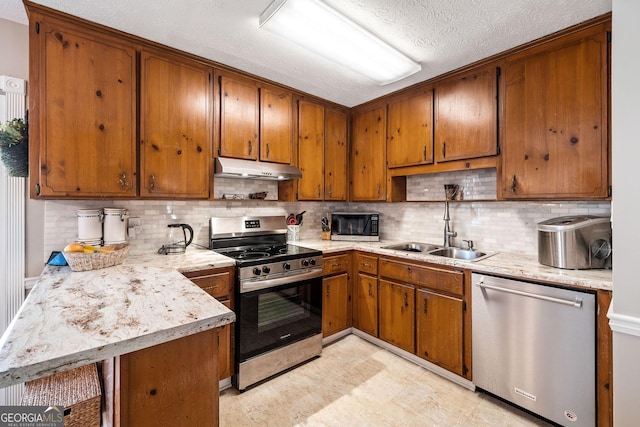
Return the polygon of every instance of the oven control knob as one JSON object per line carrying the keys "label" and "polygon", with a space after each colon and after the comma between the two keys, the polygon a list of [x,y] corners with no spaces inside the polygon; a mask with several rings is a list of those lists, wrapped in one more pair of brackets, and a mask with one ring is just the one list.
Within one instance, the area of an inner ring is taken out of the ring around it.
{"label": "oven control knob", "polygon": [[287,262],[284,262],[282,266],[284,270],[289,270],[291,269],[291,265]]}
{"label": "oven control knob", "polygon": [[254,275],[260,275],[261,271],[260,268],[256,267],[253,270]]}
{"label": "oven control knob", "polygon": [[262,268],[262,272],[265,272],[263,273],[268,274],[270,271],[270,267],[267,266],[263,266]]}
{"label": "oven control knob", "polygon": [[315,266],[316,264],[316,260],[313,258],[309,260],[310,265]]}
{"label": "oven control knob", "polygon": [[301,261],[302,266],[306,267],[309,266],[309,260],[305,259]]}

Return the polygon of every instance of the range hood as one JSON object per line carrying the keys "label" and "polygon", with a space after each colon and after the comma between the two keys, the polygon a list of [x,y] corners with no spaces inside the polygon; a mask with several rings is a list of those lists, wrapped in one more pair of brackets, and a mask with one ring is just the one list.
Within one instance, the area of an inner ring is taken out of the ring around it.
{"label": "range hood", "polygon": [[288,180],[301,178],[302,174],[298,168],[294,166],[282,164],[263,162],[230,158],[219,157],[215,159],[215,177],[273,180]]}

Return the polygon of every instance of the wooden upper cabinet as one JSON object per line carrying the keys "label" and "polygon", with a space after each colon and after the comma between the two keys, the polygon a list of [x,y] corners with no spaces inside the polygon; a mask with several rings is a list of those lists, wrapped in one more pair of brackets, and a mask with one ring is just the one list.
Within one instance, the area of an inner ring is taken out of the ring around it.
{"label": "wooden upper cabinet", "polygon": [[30,22],[31,78],[30,105],[31,169],[32,195],[48,197],[131,197],[136,196],[136,95],[137,91],[136,68],[136,52],[131,45],[111,38],[80,30],[73,25],[46,20],[34,12]]}
{"label": "wooden upper cabinet", "polygon": [[239,158],[253,160],[258,160],[259,153],[259,89],[255,81],[230,74],[220,74],[219,78],[220,90],[220,129],[219,156]]}
{"label": "wooden upper cabinet", "polygon": [[441,162],[496,155],[498,146],[497,91],[498,68],[494,67],[489,68],[456,78],[435,88],[435,111],[434,130],[435,138],[434,147],[436,162]]}
{"label": "wooden upper cabinet", "polygon": [[352,136],[351,159],[351,201],[386,201],[386,105],[366,111],[360,111],[352,113]]}
{"label": "wooden upper cabinet", "polygon": [[293,131],[292,93],[273,87],[263,85],[260,89],[260,111],[261,115],[260,128],[260,160],[265,161],[288,164],[292,163]]}
{"label": "wooden upper cabinet", "polygon": [[508,58],[504,69],[505,91],[505,126],[502,159],[502,175],[498,184],[499,193],[503,199],[552,198],[607,198],[608,186],[608,136],[607,113],[608,105],[606,24],[601,24]]}
{"label": "wooden upper cabinet", "polygon": [[298,166],[301,170],[302,176],[298,183],[298,200],[323,200],[325,188],[324,190],[325,137],[324,133],[325,121],[325,109],[322,105],[302,100],[298,101]]}
{"label": "wooden upper cabinet", "polygon": [[346,201],[347,197],[348,146],[347,113],[343,111],[329,108],[325,108],[325,153],[324,157],[325,171],[324,175],[325,181],[325,200]]}
{"label": "wooden upper cabinet", "polygon": [[347,114],[343,111],[326,107],[320,104],[304,100],[298,100],[298,165],[303,175],[298,184],[298,200],[347,200]]}
{"label": "wooden upper cabinet", "polygon": [[141,196],[156,197],[208,198],[210,186],[210,166],[212,139],[212,104],[213,92],[211,68],[196,62],[154,51],[142,50],[141,57],[140,133],[141,145],[140,152]]}
{"label": "wooden upper cabinet", "polygon": [[388,102],[387,143],[387,163],[389,168],[433,163],[433,108],[433,97],[431,89],[421,91],[408,97],[394,101]]}

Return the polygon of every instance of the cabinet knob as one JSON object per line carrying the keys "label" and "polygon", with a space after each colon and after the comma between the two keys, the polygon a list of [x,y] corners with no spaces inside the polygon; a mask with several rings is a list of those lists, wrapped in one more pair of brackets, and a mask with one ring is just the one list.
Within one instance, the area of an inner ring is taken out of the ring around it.
{"label": "cabinet knob", "polygon": [[126,190],[128,186],[126,170],[121,173],[120,179],[117,181],[120,185],[123,190]]}
{"label": "cabinet knob", "polygon": [[423,313],[426,314],[427,312],[427,300],[425,297],[423,300]]}
{"label": "cabinet knob", "polygon": [[330,286],[331,285],[327,284],[327,291],[326,296],[329,297],[330,295]]}

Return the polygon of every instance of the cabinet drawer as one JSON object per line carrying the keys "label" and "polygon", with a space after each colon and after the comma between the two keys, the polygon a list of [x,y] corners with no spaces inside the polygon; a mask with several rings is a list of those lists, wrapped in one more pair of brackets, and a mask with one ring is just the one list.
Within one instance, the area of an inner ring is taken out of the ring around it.
{"label": "cabinet drawer", "polygon": [[378,271],[378,258],[374,256],[358,254],[358,261],[357,267],[359,272],[364,273],[368,273],[373,275],[377,275]]}
{"label": "cabinet drawer", "polygon": [[217,299],[223,299],[229,295],[229,287],[230,275],[228,272],[220,273],[194,277],[190,277],[190,280],[200,287],[206,292]]}
{"label": "cabinet drawer", "polygon": [[324,276],[347,272],[349,267],[349,255],[345,254],[344,255],[332,256],[323,258],[323,274]]}
{"label": "cabinet drawer", "polygon": [[427,287],[431,289],[445,292],[457,295],[463,295],[463,288],[464,274],[459,271],[452,271],[406,263],[394,261],[386,259],[380,259],[380,276],[390,278],[406,283]]}

